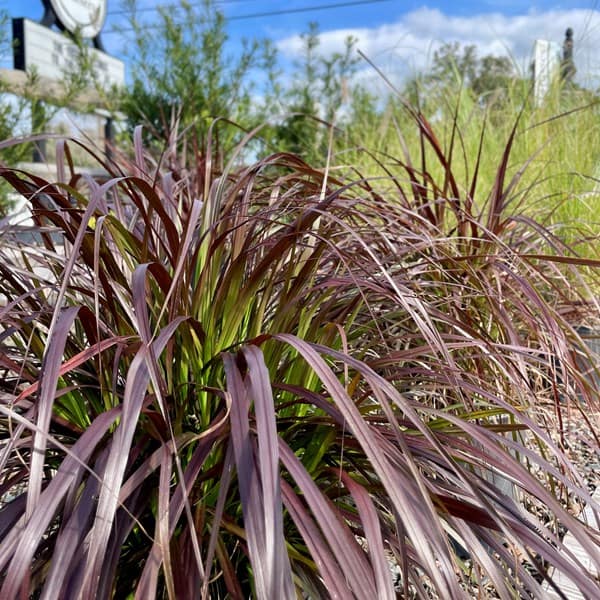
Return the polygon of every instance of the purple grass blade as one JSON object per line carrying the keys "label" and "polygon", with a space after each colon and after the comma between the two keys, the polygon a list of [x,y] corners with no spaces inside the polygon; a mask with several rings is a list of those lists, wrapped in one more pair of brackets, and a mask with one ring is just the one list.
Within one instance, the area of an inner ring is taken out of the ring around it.
{"label": "purple grass blade", "polygon": [[58,507],[68,492],[73,481],[77,479],[80,468],[84,465],[120,412],[119,407],[98,416],[72,447],[69,454],[63,461],[57,472],[41,495],[39,503],[23,529],[14,527],[0,543],[0,570],[4,569],[7,561],[12,557],[10,567],[11,577],[4,581],[0,594],[1,598],[18,598],[17,590],[28,571],[34,554]]}
{"label": "purple grass blade", "polygon": [[281,485],[283,500],[287,509],[306,544],[311,556],[318,568],[319,574],[322,578],[332,599],[351,599],[355,597],[349,589],[347,580],[335,555],[314,522],[313,518],[306,510],[297,494],[285,480],[281,480]]}
{"label": "purple grass blade", "polygon": [[173,577],[170,550],[171,533],[169,526],[170,498],[170,486],[172,475],[172,452],[167,445],[163,445],[163,457],[159,481],[156,532],[156,536],[161,549],[161,556],[162,568],[168,595],[170,600],[176,599]]}
{"label": "purple grass blade", "polygon": [[[57,376],[62,377],[70,371],[75,369],[94,357],[115,345],[124,343],[132,339],[130,336],[116,336],[109,339],[99,341],[98,343],[91,347],[83,350],[60,365]],[[39,390],[40,386],[40,381],[33,383],[21,392],[15,400],[17,404],[23,399],[33,394]]]}
{"label": "purple grass blade", "polygon": [[38,502],[41,491],[46,449],[46,433],[49,429],[62,359],[69,332],[79,311],[79,307],[70,307],[62,311],[55,325],[43,361],[41,370],[40,391],[39,399],[37,403],[37,425],[41,431],[34,434],[32,451],[31,468],[28,485],[26,519],[30,518]]}
{"label": "purple grass blade", "polygon": [[161,311],[161,316],[169,305],[169,300],[176,291],[178,285],[182,284],[181,279],[189,254],[193,239],[197,232],[197,226],[202,214],[203,203],[198,200],[194,200],[188,217],[186,223],[183,239],[180,245],[174,272],[171,281],[170,287],[165,298],[163,307]]}
{"label": "purple grass blade", "polygon": [[211,533],[208,545],[204,571],[205,573],[202,584],[201,596],[202,600],[208,600],[209,586],[211,573],[211,569],[215,554],[220,530],[220,525],[223,515],[228,494],[230,487],[234,465],[233,448],[231,444],[227,447],[227,452],[223,464],[223,469],[219,485],[219,492],[213,518],[213,524],[211,528]]}
{"label": "purple grass blade", "polygon": [[149,178],[146,172],[146,166],[144,158],[144,146],[142,133],[144,128],[140,125],[137,125],[134,130],[134,152],[135,160],[134,165],[137,172],[137,176],[141,179]]}
{"label": "purple grass blade", "polygon": [[512,148],[520,119],[517,119],[512,129],[505,147],[500,164],[497,171],[496,176],[492,190],[487,200],[488,208],[488,215],[486,229],[495,234],[501,216],[503,211],[506,198],[505,182]]}
{"label": "purple grass blade", "polygon": [[[62,526],[53,550],[51,566],[43,588],[41,600],[52,600],[64,596],[62,590],[65,580],[71,575],[75,565],[81,565],[84,561],[75,559],[76,554],[83,554],[82,546],[88,528],[92,522],[96,501],[100,487],[100,483],[96,478],[90,477],[85,483],[75,506],[70,515],[66,524]],[[100,470],[104,465],[109,451],[104,449],[96,465],[96,470]]]}
{"label": "purple grass blade", "polygon": [[86,570],[84,580],[83,596],[92,597],[96,592],[99,580],[104,552],[107,545],[118,504],[119,491],[125,470],[130,447],[144,399],[148,390],[149,378],[146,362],[148,351],[143,345],[134,358],[129,370],[123,400],[123,411],[121,421],[114,434],[110,455],[103,476],[104,484],[100,494],[95,520],[91,533]]}
{"label": "purple grass blade", "polygon": [[83,591],[83,595],[93,595],[98,586],[104,549],[107,544],[117,509],[120,489],[127,464],[129,451],[138,423],[139,415],[151,381],[147,362],[152,354],[159,355],[181,322],[186,319],[182,317],[176,319],[163,329],[153,344],[152,351],[146,346],[142,346],[135,356],[128,372],[123,401],[123,410],[121,420],[113,436],[111,451],[103,477],[103,483],[94,524],[91,533]]}
{"label": "purple grass blade", "polygon": [[[222,432],[227,425],[226,419],[222,419],[217,424],[201,434],[198,438],[199,444],[195,451],[184,472],[183,485],[178,485],[170,501],[169,512],[169,536],[173,537],[186,503],[204,462],[208,456],[214,441]],[[142,486],[147,479],[161,464],[163,449],[162,447],[157,450],[135,471],[131,475],[124,483],[120,489],[119,502],[123,503]],[[156,589],[147,584],[146,580],[149,576],[146,571],[152,569],[158,569],[160,565],[160,548],[159,544],[154,544],[148,557],[138,585],[143,587],[149,593],[156,593]],[[146,592],[140,592],[142,598]]]}
{"label": "purple grass blade", "polygon": [[0,510],[0,539],[3,541],[0,544],[0,548],[2,548],[9,533],[15,525],[22,517],[25,511],[26,501],[26,494],[22,493],[8,502],[5,502]]}
{"label": "purple grass blade", "polygon": [[258,444],[258,468],[262,494],[262,506],[265,536],[265,546],[262,559],[267,570],[269,588],[266,592],[268,598],[278,597],[291,599],[295,597],[289,560],[285,545],[281,495],[279,483],[279,461],[278,438],[273,396],[268,372],[261,350],[255,346],[243,347],[243,353],[248,366],[247,382],[250,388],[255,409]]}
{"label": "purple grass blade", "polygon": [[259,476],[252,441],[250,435],[249,416],[250,400],[248,392],[233,356],[225,354],[223,359],[227,381],[227,389],[232,398],[231,419],[231,435],[237,471],[245,528],[257,597],[266,600],[270,597],[267,592],[271,589],[271,581],[269,577],[269,565],[265,564],[261,558],[266,548],[266,536]]}
{"label": "purple grass blade", "polygon": [[365,489],[351,478],[343,469],[340,473],[343,483],[350,492],[355,502],[364,531],[369,553],[373,564],[375,580],[377,587],[377,598],[381,600],[394,600],[396,596],[393,586],[389,563],[385,555],[383,541],[379,519],[371,498]]}
{"label": "purple grass blade", "polygon": [[[179,484],[171,500],[170,527],[171,535],[175,530],[179,519],[183,511],[189,504],[188,497],[194,485],[205,460],[209,455],[213,447],[215,440],[221,435],[228,422],[223,421],[218,428],[211,431],[209,435],[200,437],[199,444],[194,453],[185,470],[183,480],[183,485]],[[187,524],[193,524],[193,520]]]}
{"label": "purple grass blade", "polygon": [[164,443],[156,454],[160,457],[161,468],[159,481],[157,515],[154,542],[143,570],[136,591],[135,598],[141,600],[153,600],[156,596],[159,570],[162,565],[168,597],[172,600],[176,597],[174,586],[169,544],[171,533],[169,529],[169,511],[170,483],[172,472],[172,459],[170,449]]}
{"label": "purple grass blade", "polygon": [[280,439],[280,452],[281,460],[300,489],[308,505],[340,565],[345,578],[356,596],[362,598],[376,598],[376,588],[372,573],[363,551],[352,533],[344,521],[342,515],[332,506],[330,501],[317,486],[311,476],[285,442]]}
{"label": "purple grass blade", "polygon": [[[289,334],[279,334],[275,337],[295,347],[315,371],[328,390],[337,406],[342,411],[350,429],[361,445],[363,450],[383,483],[399,514],[407,516],[404,525],[420,555],[427,563],[428,574],[440,589],[447,589],[458,595],[461,593],[454,574],[454,569],[448,551],[447,542],[437,519],[435,510],[426,492],[422,487],[421,478],[409,455],[405,456],[415,475],[415,485],[419,486],[420,506],[415,506],[416,497],[399,485],[398,479],[390,463],[382,453],[377,438],[373,433],[335,375],[311,345]],[[354,367],[364,372],[369,369],[362,363],[339,353],[334,354],[347,361]],[[374,383],[372,389],[376,395],[380,394],[382,387],[388,387],[390,393],[397,394],[392,386],[383,379],[378,384]],[[415,416],[416,423],[421,421]],[[333,353],[330,349],[324,350]]]}
{"label": "purple grass blade", "polygon": [[[153,346],[150,342],[152,335],[150,328],[146,299],[146,275],[149,265],[145,264],[137,267],[133,275],[132,292],[136,316],[136,320],[142,341],[146,344],[149,350],[149,355],[146,361],[149,377],[155,391],[157,403],[167,424],[173,447],[176,446],[174,435],[167,408],[164,399],[166,392],[165,385],[159,371],[158,362],[154,353]],[[181,485],[183,485],[183,473],[178,455],[176,453],[174,458],[179,479]],[[203,568],[198,546],[194,543],[198,567],[201,574]],[[186,512],[189,523],[193,523],[189,504],[186,499]],[[179,263],[183,264],[184,259],[182,256]],[[170,584],[172,588],[172,575]],[[169,290],[172,292],[173,286]],[[193,537],[194,542],[197,538]]]}

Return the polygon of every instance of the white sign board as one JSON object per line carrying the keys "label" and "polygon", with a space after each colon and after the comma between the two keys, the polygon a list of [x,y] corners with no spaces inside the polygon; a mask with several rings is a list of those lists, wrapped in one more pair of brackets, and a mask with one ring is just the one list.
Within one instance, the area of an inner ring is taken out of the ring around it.
{"label": "white sign board", "polygon": [[534,95],[535,101],[538,106],[542,103],[545,97],[553,84],[559,76],[561,59],[561,48],[558,43],[545,40],[536,40],[534,47]]}
{"label": "white sign board", "polygon": [[105,22],[107,9],[107,0],[46,0],[52,8],[61,25],[68,31],[72,33],[77,33],[85,38],[94,38],[99,34]]}
{"label": "white sign board", "polygon": [[[57,81],[64,79],[65,75],[77,68],[77,57],[80,50],[68,37],[27,19],[14,19],[13,24],[14,38],[18,46],[15,50],[15,69],[27,71],[34,69],[42,76]],[[114,85],[120,87],[125,84],[125,67],[124,62],[93,48],[86,48],[92,62],[94,86],[107,90]]]}

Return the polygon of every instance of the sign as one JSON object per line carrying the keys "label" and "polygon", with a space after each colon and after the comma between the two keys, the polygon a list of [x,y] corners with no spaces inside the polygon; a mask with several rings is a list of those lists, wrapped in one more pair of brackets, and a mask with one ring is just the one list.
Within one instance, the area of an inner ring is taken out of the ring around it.
{"label": "sign", "polygon": [[60,26],[69,32],[74,34],[77,33],[84,38],[95,38],[101,31],[106,18],[107,6],[107,0],[43,0],[47,10],[50,9],[56,17]]}
{"label": "sign", "polygon": [[[56,81],[63,80],[68,73],[78,69],[77,59],[80,49],[63,34],[53,31],[44,26],[24,18],[13,19],[13,40],[15,40],[14,57],[14,69],[28,71],[35,69],[42,77]],[[114,85],[120,87],[125,84],[125,67],[124,62],[94,48],[86,48],[91,60],[93,72],[92,79],[97,87],[107,90]]]}
{"label": "sign", "polygon": [[538,107],[543,101],[548,92],[559,76],[561,59],[561,49],[558,43],[545,40],[536,40],[534,47],[534,99]]}

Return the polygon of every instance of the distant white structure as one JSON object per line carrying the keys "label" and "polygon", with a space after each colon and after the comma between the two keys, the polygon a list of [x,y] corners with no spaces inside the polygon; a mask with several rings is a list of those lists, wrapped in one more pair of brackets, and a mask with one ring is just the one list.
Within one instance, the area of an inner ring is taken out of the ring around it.
{"label": "distant white structure", "polygon": [[534,87],[534,97],[536,105],[541,105],[551,87],[558,79],[560,75],[561,55],[561,48],[558,43],[545,40],[536,40],[534,47],[534,60],[533,65]]}

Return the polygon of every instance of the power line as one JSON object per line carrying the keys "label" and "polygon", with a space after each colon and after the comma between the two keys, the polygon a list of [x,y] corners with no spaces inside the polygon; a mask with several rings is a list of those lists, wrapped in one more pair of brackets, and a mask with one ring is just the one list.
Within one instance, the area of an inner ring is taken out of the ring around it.
{"label": "power line", "polygon": [[[393,1],[391,0],[356,0],[352,1],[340,2],[321,5],[316,5],[305,7],[287,9],[252,13],[237,15],[227,16],[225,21],[243,20],[268,17],[307,12],[314,12],[324,10],[349,7],[361,5],[367,5]],[[105,32],[107,34],[121,33],[134,30],[133,27],[119,28],[119,31]],[[161,26],[157,24],[149,24],[140,27],[140,29],[156,29]],[[184,22],[179,25],[185,25]]]}
{"label": "power line", "polygon": [[[181,3],[175,4],[167,4],[136,8],[134,13],[155,12],[160,9],[169,10],[182,8]],[[214,0],[214,4],[217,5],[232,4],[244,2],[252,2],[258,0]],[[107,11],[107,16],[125,15],[131,13],[132,11],[128,9],[115,9],[117,10]],[[201,7],[205,2],[191,2],[187,4],[191,7]]]}
{"label": "power line", "polygon": [[247,15],[228,16],[226,20],[230,21],[264,17],[306,12],[324,10],[336,8],[351,7],[349,6],[372,4],[392,1],[390,0],[354,0],[356,1],[343,2],[321,5],[291,9],[287,9],[275,11],[270,11],[259,13],[245,14]]}

